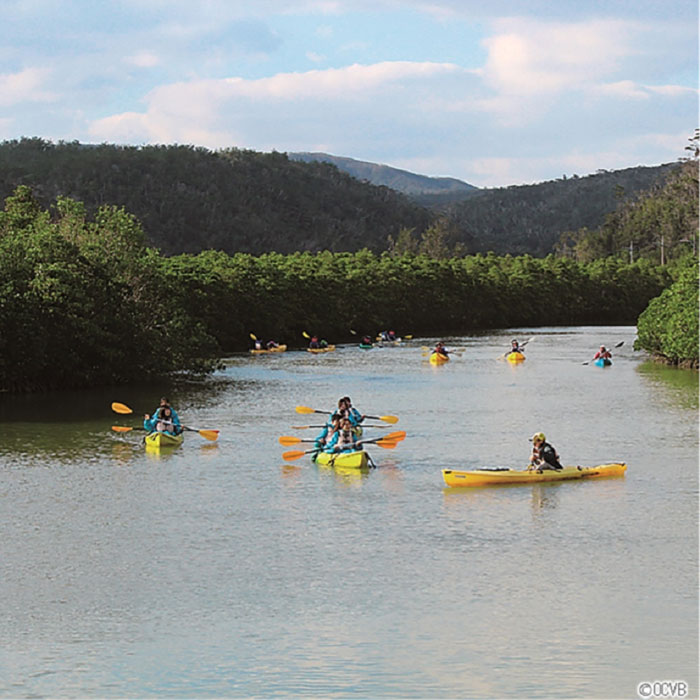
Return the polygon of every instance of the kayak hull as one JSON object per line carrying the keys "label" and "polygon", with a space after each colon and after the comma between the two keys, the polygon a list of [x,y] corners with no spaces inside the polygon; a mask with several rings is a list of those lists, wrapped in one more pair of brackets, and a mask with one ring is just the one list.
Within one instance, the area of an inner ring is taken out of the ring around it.
{"label": "kayak hull", "polygon": [[430,356],[429,360],[431,364],[436,365],[440,365],[444,364],[448,362],[450,358],[448,356],[438,353],[433,352]]}
{"label": "kayak hull", "polygon": [[343,453],[333,453],[319,452],[315,458],[315,461],[322,466],[331,466],[362,469],[368,467],[368,455],[363,449],[358,451]]}
{"label": "kayak hull", "polygon": [[516,364],[522,362],[526,359],[523,353],[515,351],[517,352],[512,352],[507,355],[506,358],[508,362]]}
{"label": "kayak hull", "polygon": [[608,367],[612,365],[612,361],[610,359],[606,358],[597,358],[593,363],[595,366],[600,367]]}
{"label": "kayak hull", "polygon": [[328,345],[327,347],[323,348],[307,348],[307,351],[311,353],[315,353],[315,354],[335,351],[335,345]]}
{"label": "kayak hull", "polygon": [[277,346],[276,348],[264,349],[252,349],[248,352],[255,355],[275,353],[284,352],[287,350],[287,344]]}
{"label": "kayak hull", "polygon": [[374,347],[373,344],[359,344],[359,348],[365,350],[371,349]]}
{"label": "kayak hull", "polygon": [[445,484],[449,487],[474,487],[513,484],[522,484],[557,481],[574,480],[590,478],[600,478],[623,477],[627,467],[625,463],[609,463],[590,467],[566,466],[561,471],[552,470],[534,471],[508,469],[498,470],[482,470],[464,471],[443,469],[442,473]]}
{"label": "kayak hull", "polygon": [[182,444],[184,437],[182,433],[178,435],[173,435],[169,433],[156,431],[148,434],[145,438],[145,443],[147,447],[153,448],[176,447]]}

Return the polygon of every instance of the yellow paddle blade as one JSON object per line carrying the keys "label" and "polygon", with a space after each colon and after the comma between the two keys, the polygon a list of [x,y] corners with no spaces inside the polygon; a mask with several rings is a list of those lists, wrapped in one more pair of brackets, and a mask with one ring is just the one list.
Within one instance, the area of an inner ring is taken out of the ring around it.
{"label": "yellow paddle blade", "polygon": [[296,406],[295,410],[296,410],[297,413],[304,414],[311,414],[315,412],[312,408],[305,406]]}
{"label": "yellow paddle blade", "polygon": [[259,339],[252,333],[249,333],[249,337],[253,340],[255,341]]}
{"label": "yellow paddle blade", "polygon": [[220,430],[201,429],[203,430],[198,430],[199,435],[206,439],[212,441],[217,441],[219,434]]}
{"label": "yellow paddle blade", "polygon": [[123,414],[129,414],[133,413],[132,409],[124,404],[116,402],[113,402],[111,405],[112,410],[118,413]]}
{"label": "yellow paddle blade", "polygon": [[122,433],[128,432],[133,430],[133,428],[132,427],[120,426],[112,426],[112,430],[118,432],[124,432]]}
{"label": "yellow paddle blade", "polygon": [[308,339],[310,338],[309,334],[305,331],[302,331],[302,336]]}
{"label": "yellow paddle blade", "polygon": [[388,415],[384,416],[379,416],[379,419],[385,422],[386,422],[394,424],[398,422],[399,418],[396,416],[391,415]]}
{"label": "yellow paddle blade", "polygon": [[314,427],[324,427],[322,426],[321,426],[301,425],[297,425],[295,426],[291,426],[291,428],[295,430],[299,430],[308,429]]}
{"label": "yellow paddle blade", "polygon": [[303,456],[307,453],[303,451],[298,451],[287,451],[282,454],[282,458],[286,461],[293,461]]}
{"label": "yellow paddle blade", "polygon": [[407,340],[411,340],[413,337],[413,335],[404,335],[403,338]]}
{"label": "yellow paddle blade", "polygon": [[287,446],[298,444],[303,441],[301,440],[303,439],[292,436],[282,436],[278,438],[278,442],[282,445]]}

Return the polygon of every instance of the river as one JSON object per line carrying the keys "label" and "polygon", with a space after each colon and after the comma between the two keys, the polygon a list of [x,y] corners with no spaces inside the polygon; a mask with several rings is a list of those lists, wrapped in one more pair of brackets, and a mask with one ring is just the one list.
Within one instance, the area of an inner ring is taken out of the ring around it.
{"label": "river", "polygon": [[[0,395],[0,492],[3,512],[0,695],[4,697],[199,697],[634,698],[642,681],[679,680],[689,684],[689,698],[698,693],[698,373],[653,364],[633,349],[634,327],[518,328],[445,340],[463,353],[442,367],[428,365],[420,348],[436,339],[365,351],[350,345],[319,357],[299,351],[270,356],[233,356],[211,380],[23,396]],[[325,417],[296,414],[297,404],[328,410],[346,393],[365,414],[397,416],[408,437],[394,449],[372,449],[377,468],[361,474],[317,467],[307,457],[285,463],[279,435],[313,436],[316,430],[292,430],[292,425],[319,424]],[[628,463],[625,478],[480,489],[445,489],[440,469],[526,465],[533,431],[544,431],[566,464]],[[188,427],[220,429],[217,443],[188,431],[184,446],[163,455],[144,452],[139,433],[115,434],[110,425],[134,425],[167,392]],[[528,339],[527,361],[517,367],[499,359],[513,338]],[[610,369],[584,365],[602,342],[611,348],[623,340]],[[132,406],[137,418],[111,413],[112,400]]]}

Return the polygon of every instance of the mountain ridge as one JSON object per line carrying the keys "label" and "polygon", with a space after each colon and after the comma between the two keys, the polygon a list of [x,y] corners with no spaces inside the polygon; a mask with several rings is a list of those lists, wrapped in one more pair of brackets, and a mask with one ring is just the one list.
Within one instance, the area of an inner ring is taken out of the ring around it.
{"label": "mountain ridge", "polygon": [[326,162],[332,164],[356,178],[377,186],[385,186],[410,196],[423,195],[467,195],[479,189],[475,186],[453,177],[437,177],[423,175],[388,165],[364,161],[344,156],[337,156],[321,152],[290,152],[286,155],[291,159],[306,162]]}

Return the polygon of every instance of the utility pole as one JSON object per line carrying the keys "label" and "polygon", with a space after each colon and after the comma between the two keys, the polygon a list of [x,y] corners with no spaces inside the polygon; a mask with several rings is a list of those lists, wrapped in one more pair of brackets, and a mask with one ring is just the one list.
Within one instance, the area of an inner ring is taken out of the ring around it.
{"label": "utility pole", "polygon": [[661,260],[660,262],[663,267],[665,264],[665,258],[664,239],[664,235],[662,232],[660,243],[660,252]]}
{"label": "utility pole", "polygon": [[630,240],[629,249],[629,261],[631,265],[634,261],[633,254],[634,254],[633,247],[633,242],[634,241]]}

